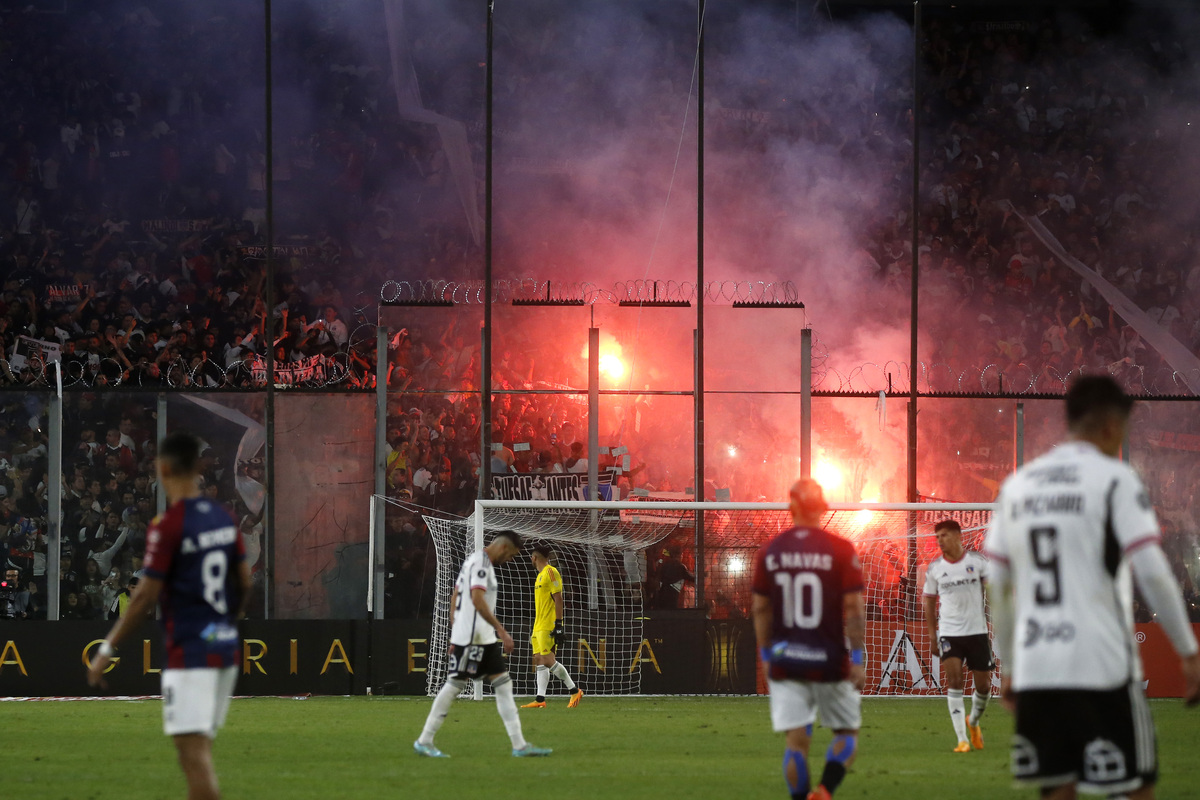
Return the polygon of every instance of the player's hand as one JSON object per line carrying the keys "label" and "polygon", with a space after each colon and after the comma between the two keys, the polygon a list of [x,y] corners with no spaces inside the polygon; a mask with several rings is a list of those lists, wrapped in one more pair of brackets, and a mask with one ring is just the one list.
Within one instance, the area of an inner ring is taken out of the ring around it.
{"label": "player's hand", "polygon": [[513,651],[514,647],[514,641],[510,634],[503,629],[500,633],[504,653],[507,655]]}
{"label": "player's hand", "polygon": [[1181,664],[1184,677],[1185,685],[1183,698],[1186,706],[1194,706],[1200,703],[1200,652],[1182,659]]}
{"label": "player's hand", "polygon": [[1016,694],[1012,688],[1011,679],[1006,673],[1001,678],[1000,704],[1009,712],[1015,714],[1016,707],[1015,704]]}
{"label": "player's hand", "polygon": [[101,655],[97,653],[90,662],[87,675],[87,679],[89,686],[107,689],[108,687],[107,683],[103,676],[111,661],[109,657]]}
{"label": "player's hand", "polygon": [[551,634],[557,644],[559,640],[566,636],[561,620],[555,622],[555,624]]}
{"label": "player's hand", "polygon": [[855,665],[851,664],[848,679],[855,687],[859,692],[865,687],[866,679],[865,665]]}

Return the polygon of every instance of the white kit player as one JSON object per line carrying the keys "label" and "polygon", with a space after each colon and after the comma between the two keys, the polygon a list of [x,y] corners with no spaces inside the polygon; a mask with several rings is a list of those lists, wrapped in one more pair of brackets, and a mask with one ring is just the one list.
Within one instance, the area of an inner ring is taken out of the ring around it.
{"label": "white kit player", "polygon": [[1181,658],[1187,704],[1200,700],[1200,655],[1177,584],[1162,550],[1156,517],[1138,475],[1117,457],[1127,432],[1132,401],[1107,375],[1077,378],[1066,393],[1066,419],[1071,439],[1016,472],[1002,486],[984,548],[991,562],[989,594],[997,654],[1004,664],[1001,701],[1016,714],[1011,766],[1018,781],[1040,787],[1043,798],[1075,798],[1076,791],[1112,795],[1125,794],[1132,800],[1153,799],[1157,770],[1155,731],[1142,686],[1142,669],[1132,619],[1132,576]]}
{"label": "white kit player", "polygon": [[[988,568],[987,559],[977,552],[966,550],[962,543],[962,528],[956,520],[947,519],[938,522],[934,529],[942,555],[928,565],[924,586],[924,612],[933,655],[940,658],[945,674],[949,711],[958,742],[953,752],[963,753],[983,749],[983,738],[979,722],[990,697],[993,662],[985,610],[984,586]],[[966,717],[964,698],[964,664],[972,672],[974,691],[970,719]]]}
{"label": "white kit player", "polygon": [[547,756],[553,751],[528,744],[524,739],[506,659],[514,646],[513,638],[495,616],[497,593],[495,566],[509,561],[520,552],[520,537],[516,532],[504,530],[497,533],[490,544],[469,556],[462,565],[450,599],[450,619],[451,627],[447,679],[435,699],[419,738],[414,744],[415,753],[429,757],[448,757],[434,745],[434,739],[455,699],[466,687],[471,679],[486,678],[495,692],[497,708],[511,741],[513,757]]}

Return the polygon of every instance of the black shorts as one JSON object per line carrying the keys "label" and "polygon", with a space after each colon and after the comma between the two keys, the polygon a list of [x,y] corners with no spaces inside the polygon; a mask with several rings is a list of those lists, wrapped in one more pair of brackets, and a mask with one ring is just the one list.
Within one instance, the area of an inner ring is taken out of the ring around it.
{"label": "black shorts", "polygon": [[955,658],[962,659],[970,670],[981,671],[991,671],[994,666],[988,633],[976,635],[940,637],[939,641],[941,652],[940,659]]}
{"label": "black shorts", "polygon": [[448,664],[448,676],[466,680],[500,674],[508,671],[507,660],[503,652],[503,645],[499,641],[485,645],[450,645]]}
{"label": "black shorts", "polygon": [[1012,772],[1019,782],[1046,788],[1077,782],[1081,790],[1104,794],[1123,794],[1155,783],[1157,775],[1156,742],[1153,724],[1145,696],[1138,683],[1114,690],[1102,691],[1078,690],[1038,690],[1018,692],[1016,699],[1016,723],[1012,749]]}

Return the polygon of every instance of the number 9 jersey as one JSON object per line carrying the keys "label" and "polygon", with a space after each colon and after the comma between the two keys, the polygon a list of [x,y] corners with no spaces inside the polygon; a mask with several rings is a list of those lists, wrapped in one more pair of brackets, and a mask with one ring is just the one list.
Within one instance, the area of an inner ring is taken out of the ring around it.
{"label": "number 9 jersey", "polygon": [[166,667],[172,669],[233,666],[237,664],[240,639],[234,617],[240,605],[236,579],[237,570],[245,557],[244,540],[231,514],[221,506],[205,498],[191,498],[177,501],[148,526],[144,567],[144,575],[163,581],[160,604],[167,658]]}
{"label": "number 9 jersey", "polygon": [[776,680],[788,678],[822,682],[836,682],[848,677],[849,669],[845,635],[844,604],[846,594],[863,591],[863,581],[861,564],[851,542],[820,528],[794,527],[779,534],[759,549],[755,559],[752,592],[770,598],[772,605],[771,643],[784,657],[773,661],[771,678]]}
{"label": "number 9 jersey", "polygon": [[985,555],[1009,568],[1013,593],[1014,641],[997,643],[997,650],[1010,660],[1005,666],[1016,691],[1043,689],[1108,690],[1142,679],[1141,664],[1134,636],[1131,573],[1127,555],[1142,546],[1159,541],[1159,526],[1141,480],[1127,464],[1103,454],[1089,442],[1066,442],[1017,471],[1003,483],[984,544]]}

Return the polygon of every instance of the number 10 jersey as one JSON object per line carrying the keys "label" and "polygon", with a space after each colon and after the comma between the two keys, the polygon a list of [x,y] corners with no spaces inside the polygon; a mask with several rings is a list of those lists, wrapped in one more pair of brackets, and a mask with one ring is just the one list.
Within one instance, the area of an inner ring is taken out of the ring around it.
{"label": "number 10 jersey", "polygon": [[1016,691],[1042,689],[1111,690],[1143,677],[1133,628],[1131,571],[1126,555],[1139,547],[1159,541],[1159,526],[1141,480],[1127,464],[1105,455],[1088,442],[1066,442],[1009,476],[1001,489],[983,548],[988,558],[1010,567],[1014,613],[1014,641],[997,644],[1010,663],[1004,664]]}
{"label": "number 10 jersey", "polygon": [[[851,542],[820,528],[796,527],[782,532],[760,548],[756,556],[751,590],[770,599],[772,604],[772,644],[810,665],[797,674],[770,674],[775,680],[786,677],[823,682],[840,681],[848,675],[848,660],[845,635],[844,600],[846,594],[863,591],[863,582],[861,565]],[[772,666],[772,673],[784,668]]]}

